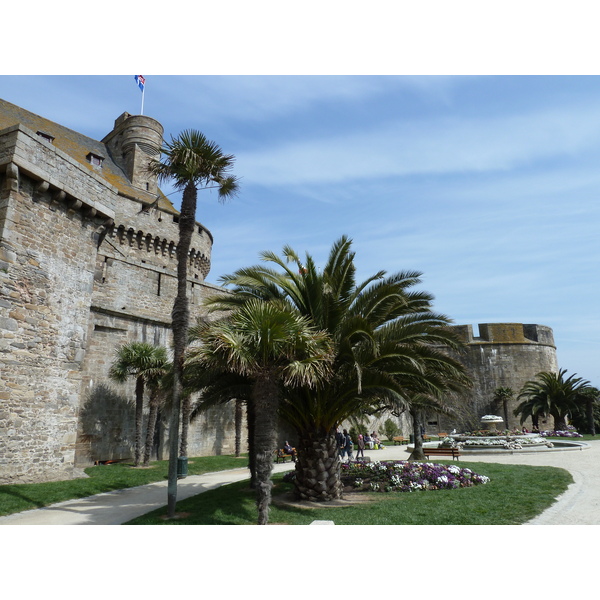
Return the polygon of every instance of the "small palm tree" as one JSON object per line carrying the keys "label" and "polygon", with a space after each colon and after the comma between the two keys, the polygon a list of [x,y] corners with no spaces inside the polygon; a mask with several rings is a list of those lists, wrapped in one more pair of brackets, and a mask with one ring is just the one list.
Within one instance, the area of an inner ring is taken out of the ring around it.
{"label": "small palm tree", "polygon": [[237,194],[238,182],[234,176],[228,175],[234,164],[234,157],[223,153],[220,147],[198,131],[187,130],[163,145],[161,161],[152,161],[149,166],[149,171],[158,177],[159,181],[173,181],[175,188],[183,191],[179,223],[179,239],[176,250],[177,262],[177,292],[172,312],[173,347],[174,351],[174,378],[170,428],[170,442],[168,488],[168,514],[171,518],[175,513],[177,489],[177,463],[179,447],[178,443],[183,374],[184,355],[188,337],[189,309],[187,294],[187,266],[192,237],[195,228],[197,197],[198,189],[217,188],[219,200],[223,201]]}
{"label": "small palm tree", "polygon": [[425,367],[428,360],[451,361],[438,347],[458,348],[458,343],[448,327],[450,319],[431,311],[431,294],[410,289],[419,282],[420,273],[409,271],[386,276],[382,270],[360,283],[356,281],[351,239],[344,236],[332,245],[325,267],[320,271],[309,254],[303,262],[292,248],[285,246],[281,257],[271,252],[262,252],[262,259],[275,267],[259,265],[243,269],[220,279],[223,283],[234,286],[233,294],[223,294],[209,300],[209,306],[217,310],[230,310],[255,297],[287,307],[308,319],[317,329],[327,331],[333,341],[335,355],[333,375],[314,389],[298,387],[286,389],[280,407],[282,416],[298,433],[298,455],[295,484],[299,497],[310,500],[330,500],[342,497],[342,488],[335,432],[341,422],[354,415],[396,402],[402,397],[403,385],[408,379],[429,379]]}
{"label": "small palm tree", "polygon": [[150,392],[149,403],[149,409],[146,439],[144,451],[143,466],[148,466],[150,461],[151,454],[157,428],[161,403],[164,403],[164,383],[166,378],[172,369],[172,364],[167,362],[166,351],[164,353],[164,361],[158,362],[154,371],[148,374],[147,383]]}
{"label": "small palm tree", "polygon": [[163,374],[168,361],[166,349],[141,342],[133,342],[117,348],[116,357],[109,370],[109,377],[116,382],[123,383],[130,377],[135,377],[136,381],[135,394],[135,466],[139,466],[141,462],[142,450],[142,438],[144,395],[146,383],[154,381]]}
{"label": "small palm tree", "polygon": [[[251,378],[231,373],[224,373],[207,370],[200,362],[195,359],[195,352],[192,348],[187,355],[185,365],[185,382],[191,392],[200,392],[200,397],[192,408],[190,417],[192,421],[205,411],[215,406],[221,406],[231,402],[235,402],[235,456],[241,456],[241,444],[243,407],[246,406],[247,437],[249,457],[249,465],[251,479],[250,484],[251,489],[255,487],[255,473],[253,445],[253,413],[251,399]],[[191,327],[189,332],[191,342],[197,343],[206,325],[206,321],[199,319],[197,325]]]}
{"label": "small palm tree", "polygon": [[536,380],[527,381],[517,398],[523,400],[514,411],[515,416],[521,414],[521,424],[529,416],[544,416],[551,415],[554,420],[554,431],[566,430],[567,425],[566,420],[569,413],[575,409],[578,404],[585,403],[585,392],[591,387],[590,383],[574,374],[565,379],[566,369],[561,369],[558,373],[548,372],[542,372],[538,374]]}
{"label": "small palm tree", "polygon": [[199,326],[198,338],[202,345],[189,351],[187,363],[195,363],[205,370],[215,373],[230,373],[248,378],[251,383],[251,402],[254,414],[254,446],[258,517],[258,524],[267,524],[272,482],[270,478],[277,441],[278,410],[283,388],[287,386],[314,385],[320,381],[328,374],[331,357],[331,343],[328,335],[311,327],[307,319],[292,311],[258,299],[250,299],[225,319]]}

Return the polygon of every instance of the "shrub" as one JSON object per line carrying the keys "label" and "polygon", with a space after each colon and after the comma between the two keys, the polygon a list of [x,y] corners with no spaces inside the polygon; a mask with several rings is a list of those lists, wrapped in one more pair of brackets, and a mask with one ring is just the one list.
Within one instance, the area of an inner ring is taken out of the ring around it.
{"label": "shrub", "polygon": [[396,423],[389,417],[384,424],[384,432],[388,440],[389,441],[393,441],[393,437],[399,435],[400,430]]}

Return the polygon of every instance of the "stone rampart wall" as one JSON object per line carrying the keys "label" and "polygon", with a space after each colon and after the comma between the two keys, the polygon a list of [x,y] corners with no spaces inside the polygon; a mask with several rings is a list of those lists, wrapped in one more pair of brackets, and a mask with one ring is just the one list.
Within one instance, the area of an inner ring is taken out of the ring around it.
{"label": "stone rampart wall", "polygon": [[2,237],[0,241],[0,420],[0,481],[17,480],[21,482],[70,477],[73,471],[82,362],[84,357],[96,251],[94,233],[103,220],[53,201],[53,192],[21,173],[16,177],[8,177],[9,172],[0,176],[0,214]]}
{"label": "stone rampart wall", "polygon": [[498,414],[504,418],[502,406],[493,401],[495,390],[500,387],[510,387],[514,392],[514,398],[508,408],[508,428],[521,427],[519,418],[512,414],[518,403],[516,398],[525,382],[535,378],[538,373],[543,371],[558,372],[556,349],[551,328],[542,325],[511,323],[479,324],[479,336],[474,336],[471,325],[456,326],[455,330],[467,345],[465,352],[456,356],[465,366],[474,383],[473,388],[464,395],[464,406],[465,412],[459,425],[445,417],[443,428],[469,429],[482,427],[478,419],[485,414]]}

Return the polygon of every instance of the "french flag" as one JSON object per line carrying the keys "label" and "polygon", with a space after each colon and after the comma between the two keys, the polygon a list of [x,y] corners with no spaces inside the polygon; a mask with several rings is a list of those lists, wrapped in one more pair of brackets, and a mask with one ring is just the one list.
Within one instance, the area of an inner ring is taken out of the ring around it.
{"label": "french flag", "polygon": [[137,84],[141,91],[144,92],[145,82],[145,78],[141,75],[135,75],[134,77]]}

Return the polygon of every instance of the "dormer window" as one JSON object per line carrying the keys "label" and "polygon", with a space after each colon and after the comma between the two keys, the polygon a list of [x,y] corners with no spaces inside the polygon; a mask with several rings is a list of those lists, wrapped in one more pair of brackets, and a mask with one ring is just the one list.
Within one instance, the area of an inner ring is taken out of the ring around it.
{"label": "dormer window", "polygon": [[47,133],[40,131],[36,131],[37,135],[43,139],[49,142],[49,143],[53,143],[54,138],[55,137]]}
{"label": "dormer window", "polygon": [[87,156],[86,159],[87,157],[88,162],[94,166],[102,166],[102,161],[103,163],[104,158],[98,155],[94,154],[90,152]]}

